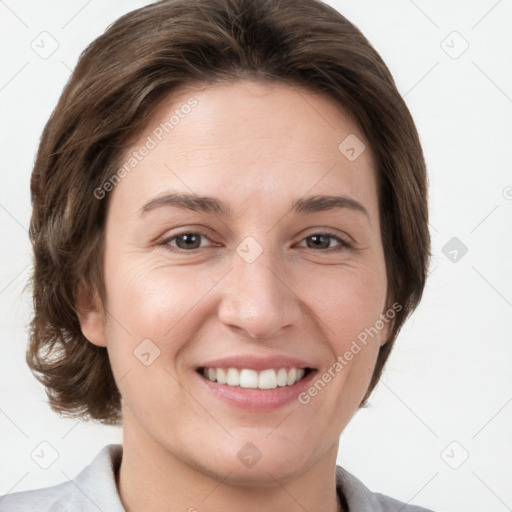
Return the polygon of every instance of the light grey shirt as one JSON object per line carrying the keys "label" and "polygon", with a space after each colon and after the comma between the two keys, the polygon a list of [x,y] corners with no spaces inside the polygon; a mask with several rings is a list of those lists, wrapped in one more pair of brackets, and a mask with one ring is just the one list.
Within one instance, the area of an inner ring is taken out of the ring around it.
{"label": "light grey shirt", "polygon": [[[125,512],[116,485],[116,474],[119,468],[122,456],[122,444],[111,444],[106,446],[100,451],[91,464],[85,467],[74,479],[54,486],[33,490],[18,492],[0,496],[0,512]],[[425,508],[409,505],[379,493],[372,492],[360,481],[342,467],[337,466],[336,470],[337,488],[338,494],[346,498],[345,508],[350,512],[433,512]],[[344,504],[345,499],[341,498]]]}

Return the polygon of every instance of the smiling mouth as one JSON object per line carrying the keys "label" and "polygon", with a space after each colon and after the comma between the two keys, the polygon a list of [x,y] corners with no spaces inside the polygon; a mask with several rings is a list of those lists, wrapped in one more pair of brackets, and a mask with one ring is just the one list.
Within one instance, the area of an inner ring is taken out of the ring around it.
{"label": "smiling mouth", "polygon": [[266,369],[261,371],[257,371],[253,369],[223,368],[214,368],[198,367],[197,372],[203,377],[213,382],[233,387],[253,389],[271,390],[280,387],[289,387],[294,385],[306,377],[314,369],[308,368],[290,368]]}

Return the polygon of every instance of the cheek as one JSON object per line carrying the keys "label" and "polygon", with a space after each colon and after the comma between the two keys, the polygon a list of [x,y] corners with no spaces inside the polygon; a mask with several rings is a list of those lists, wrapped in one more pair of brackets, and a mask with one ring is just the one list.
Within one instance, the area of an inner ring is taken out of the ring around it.
{"label": "cheek", "polygon": [[194,269],[176,266],[171,268],[167,262],[149,261],[147,255],[112,255],[109,261],[115,264],[106,265],[106,284],[109,291],[108,304],[107,337],[112,364],[118,367],[117,373],[127,372],[134,364],[137,369],[140,363],[134,357],[143,341],[148,339],[158,347],[160,354],[155,366],[163,365],[172,368],[180,351],[184,351],[201,327],[207,313],[205,309],[210,304],[208,298],[213,296],[210,292],[222,277],[224,270],[211,268],[203,272]]}
{"label": "cheek", "polygon": [[[225,267],[210,266],[205,270],[176,266],[172,269],[167,262],[148,261],[147,255],[111,255],[105,267],[106,285],[109,291],[108,309],[119,325],[135,339],[154,338],[162,343],[167,342],[170,332],[176,340],[176,333],[192,326],[199,315],[193,313],[215,305],[211,302],[223,288],[219,284],[225,272]],[[380,272],[378,266],[351,263],[342,265],[308,267],[286,277],[297,300],[306,304],[305,316],[314,313],[321,328],[325,329],[326,338],[338,340],[342,350],[344,341],[359,334],[362,330],[373,325],[383,310],[386,287],[385,273]]]}
{"label": "cheek", "polygon": [[142,337],[159,336],[168,331],[177,318],[183,316],[190,307],[199,291],[196,279],[191,279],[192,272],[174,271],[163,266],[149,262],[147,257],[127,254],[119,257],[118,264],[109,266],[106,281],[110,291],[109,298],[109,306],[112,314],[116,314],[125,321],[127,329],[135,336]]}
{"label": "cheek", "polygon": [[[320,320],[319,324],[324,330],[325,337],[329,340],[333,351],[337,354],[342,354],[358,337],[364,341],[365,333],[375,325],[383,311],[385,302],[386,284],[385,275],[368,267],[364,268],[355,266],[336,269],[331,275],[307,276],[303,289],[307,290],[307,304]],[[371,339],[379,338],[373,329]]]}
{"label": "cheek", "polygon": [[[315,380],[309,396],[304,397],[318,414],[332,418],[333,424],[346,423],[353,412],[358,406],[370,382],[380,347],[381,335],[381,324],[379,320],[385,304],[386,283],[385,274],[376,267],[354,267],[338,269],[332,275],[313,280],[309,276],[310,290],[308,296],[308,302],[316,318],[321,319],[316,323],[322,330],[330,352],[331,365],[321,370]],[[311,290],[311,282],[316,282],[315,287]],[[322,394],[320,401],[313,397]],[[315,385],[319,378],[324,381]],[[324,385],[328,391],[323,393]]]}

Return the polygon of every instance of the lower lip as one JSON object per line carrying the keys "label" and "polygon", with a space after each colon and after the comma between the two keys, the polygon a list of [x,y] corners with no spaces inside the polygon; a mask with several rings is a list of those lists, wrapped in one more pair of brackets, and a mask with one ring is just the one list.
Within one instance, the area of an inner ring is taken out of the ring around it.
{"label": "lower lip", "polygon": [[316,370],[311,370],[301,381],[290,386],[284,386],[266,390],[251,388],[236,387],[218,383],[210,380],[196,372],[199,378],[208,389],[216,396],[223,401],[231,405],[236,407],[253,411],[267,411],[274,410],[298,399],[298,395],[306,389],[316,373]]}

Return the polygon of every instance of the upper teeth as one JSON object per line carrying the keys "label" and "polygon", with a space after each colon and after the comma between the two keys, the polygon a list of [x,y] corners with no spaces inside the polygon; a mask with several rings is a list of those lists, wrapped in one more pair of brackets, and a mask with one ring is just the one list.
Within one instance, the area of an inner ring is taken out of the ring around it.
{"label": "upper teeth", "polygon": [[219,368],[203,368],[203,375],[212,381],[216,381],[221,384],[226,384],[230,386],[239,386],[245,388],[274,389],[278,386],[289,386],[294,384],[303,378],[305,374],[305,370],[301,368],[282,368],[278,370],[272,369],[267,369],[259,372],[253,369]]}

